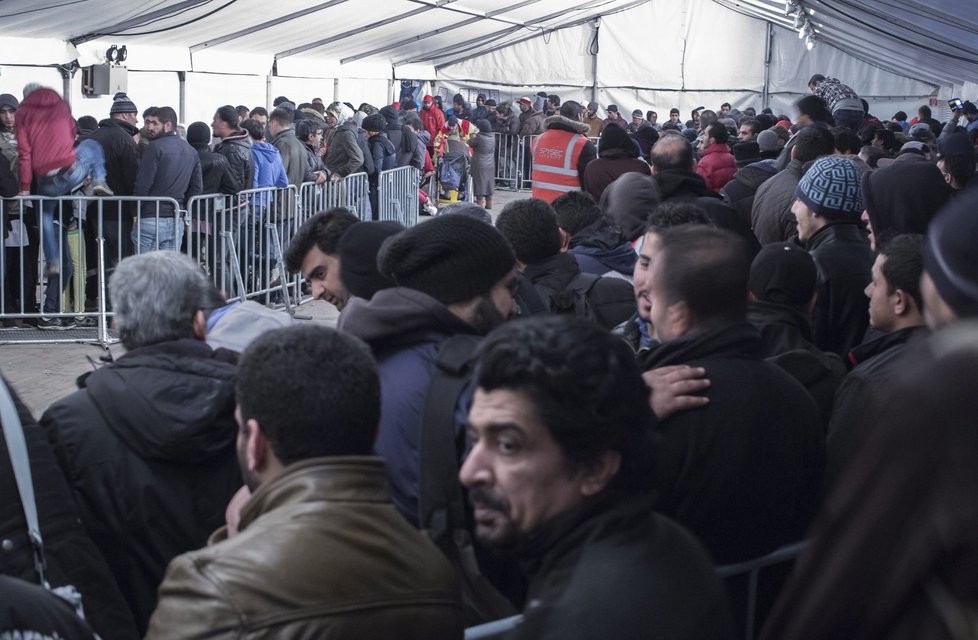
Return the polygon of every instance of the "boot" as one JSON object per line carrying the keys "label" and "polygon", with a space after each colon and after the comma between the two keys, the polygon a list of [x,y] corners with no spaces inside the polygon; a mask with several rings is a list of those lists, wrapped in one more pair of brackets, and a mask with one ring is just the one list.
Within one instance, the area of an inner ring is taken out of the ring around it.
{"label": "boot", "polygon": [[485,203],[484,207],[487,211],[492,209],[492,198],[488,196],[485,200]]}

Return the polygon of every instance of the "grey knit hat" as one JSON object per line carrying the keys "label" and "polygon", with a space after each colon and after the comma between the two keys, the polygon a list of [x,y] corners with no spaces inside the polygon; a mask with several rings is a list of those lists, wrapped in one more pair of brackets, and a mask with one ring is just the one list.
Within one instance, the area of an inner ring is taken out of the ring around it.
{"label": "grey knit hat", "polygon": [[856,221],[864,210],[861,173],[853,162],[845,158],[834,156],[828,156],[817,159],[796,187],[795,196],[817,215],[833,220],[851,219]]}
{"label": "grey knit hat", "polygon": [[110,115],[115,115],[121,113],[138,113],[138,109],[135,105],[123,91],[115,94],[112,105],[110,109]]}

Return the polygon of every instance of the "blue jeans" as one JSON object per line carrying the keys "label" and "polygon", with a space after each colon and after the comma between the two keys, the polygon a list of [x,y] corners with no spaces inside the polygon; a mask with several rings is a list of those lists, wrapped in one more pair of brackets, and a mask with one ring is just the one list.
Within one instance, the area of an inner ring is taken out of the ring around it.
{"label": "blue jeans", "polygon": [[183,221],[175,217],[143,218],[134,226],[131,237],[136,253],[141,253],[158,250],[180,250],[183,232]]}
{"label": "blue jeans", "polygon": [[854,109],[839,109],[832,113],[836,126],[845,127],[857,133],[862,126],[865,118],[865,111]]}

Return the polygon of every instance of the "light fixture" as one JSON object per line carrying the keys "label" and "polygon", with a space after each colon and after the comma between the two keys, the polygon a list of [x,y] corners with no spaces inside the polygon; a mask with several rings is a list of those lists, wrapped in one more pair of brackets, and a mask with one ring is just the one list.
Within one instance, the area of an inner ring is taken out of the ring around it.
{"label": "light fixture", "polygon": [[799,11],[799,6],[797,0],[786,0],[784,12],[785,16],[789,16]]}
{"label": "light fixture", "polygon": [[118,49],[117,56],[117,61],[121,63],[127,59],[127,47],[124,45]]}
{"label": "light fixture", "polygon": [[805,38],[805,45],[807,50],[810,51],[815,48],[816,44],[816,40],[814,36],[810,35]]}
{"label": "light fixture", "polygon": [[798,29],[802,28],[805,22],[804,12],[798,12],[795,16],[793,25],[794,29]]}

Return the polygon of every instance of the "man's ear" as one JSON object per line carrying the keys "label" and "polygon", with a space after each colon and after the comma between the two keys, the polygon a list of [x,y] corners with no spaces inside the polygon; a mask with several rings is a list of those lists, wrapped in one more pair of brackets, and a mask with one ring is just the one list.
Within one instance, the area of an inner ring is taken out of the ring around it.
{"label": "man's ear", "polygon": [[195,314],[193,320],[193,334],[195,339],[202,341],[206,340],[207,322],[203,312],[199,310]]}
{"label": "man's ear", "polygon": [[688,306],[683,300],[670,305],[667,309],[667,314],[672,331],[673,336],[683,336],[690,332],[694,327],[693,319]]}
{"label": "man's ear", "polygon": [[917,306],[913,298],[900,288],[893,292],[893,310],[896,316],[904,316],[915,311]]}
{"label": "man's ear", "polygon": [[254,419],[249,419],[247,422],[248,431],[245,452],[247,470],[255,474],[260,474],[267,468],[269,463],[270,445],[261,428],[260,424]]}
{"label": "man's ear", "polygon": [[621,462],[621,452],[610,450],[604,452],[584,473],[580,490],[584,497],[594,496],[602,491],[609,485],[620,470]]}
{"label": "man's ear", "polygon": [[571,235],[563,229],[559,229],[560,239],[561,243],[560,248],[560,253],[565,253],[568,251],[571,239]]}

